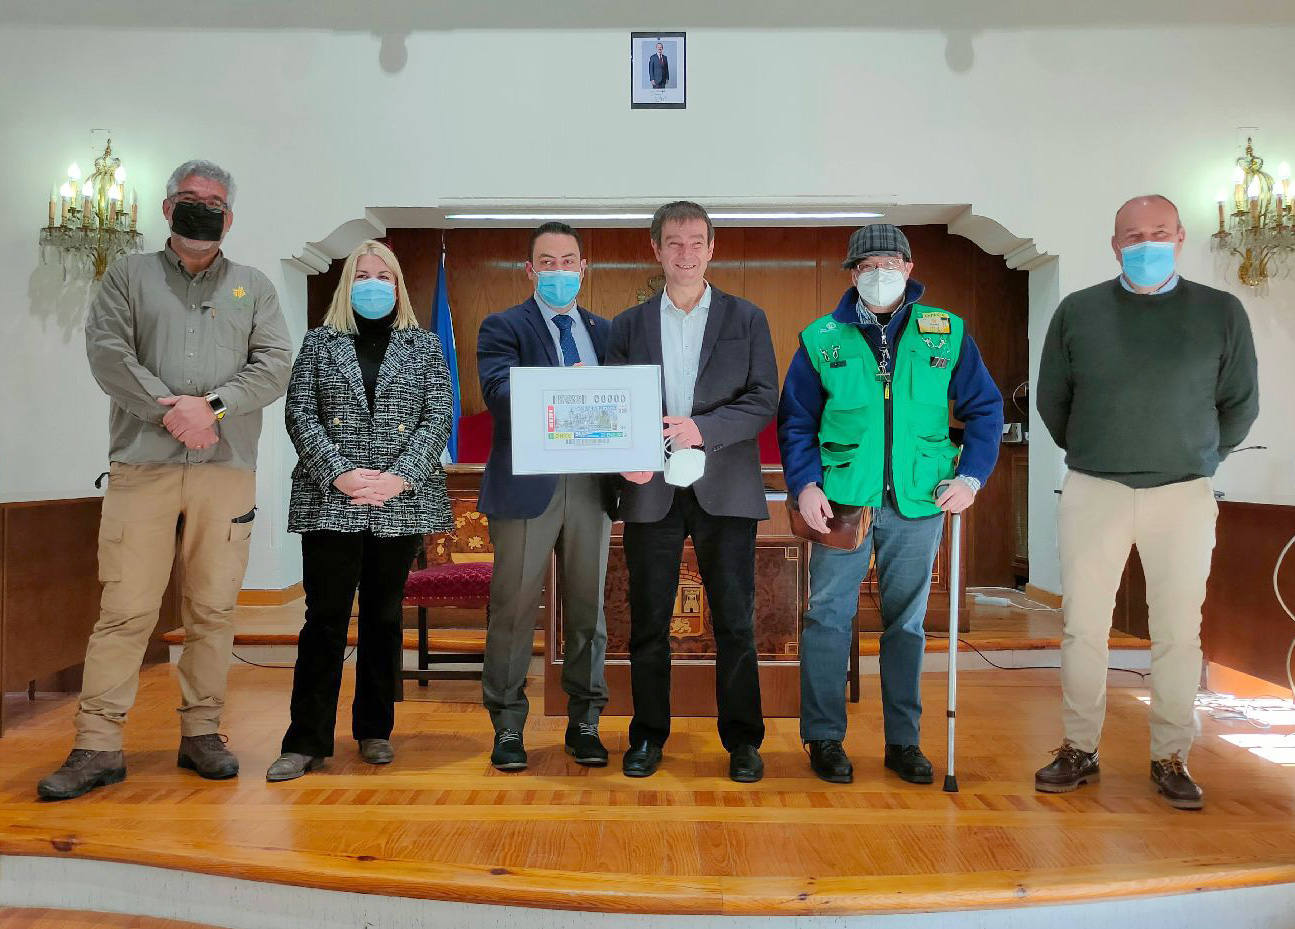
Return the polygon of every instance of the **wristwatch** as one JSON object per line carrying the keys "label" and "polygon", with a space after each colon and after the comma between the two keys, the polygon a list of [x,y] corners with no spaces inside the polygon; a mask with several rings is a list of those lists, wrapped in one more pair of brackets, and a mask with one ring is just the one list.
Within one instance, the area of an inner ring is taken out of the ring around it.
{"label": "wristwatch", "polygon": [[226,413],[226,405],[216,393],[212,392],[205,395],[204,399],[208,402],[214,414],[217,421],[222,420]]}
{"label": "wristwatch", "polygon": [[408,479],[401,477],[402,485],[402,493],[407,493],[413,491],[413,486]]}

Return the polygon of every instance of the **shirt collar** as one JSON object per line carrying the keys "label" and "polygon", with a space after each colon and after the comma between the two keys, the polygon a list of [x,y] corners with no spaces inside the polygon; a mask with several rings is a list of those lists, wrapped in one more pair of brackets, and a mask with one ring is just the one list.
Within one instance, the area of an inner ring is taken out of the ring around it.
{"label": "shirt collar", "polygon": [[163,248],[163,256],[171,266],[186,276],[195,279],[200,278],[207,274],[217,272],[223,265],[226,260],[222,250],[218,250],[215,260],[205,269],[195,274],[190,273],[179,256],[172,248],[168,239]]}
{"label": "shirt collar", "polygon": [[[712,289],[708,282],[706,287],[698,303],[694,308],[692,312],[696,312],[697,310],[708,311],[710,307],[712,299]],[[661,299],[661,309],[678,313],[684,313],[673,302],[669,297],[667,292],[663,287]]]}
{"label": "shirt collar", "polygon": [[1139,296],[1145,296],[1163,294],[1172,291],[1178,284],[1180,280],[1180,275],[1175,272],[1167,282],[1155,291],[1150,294],[1138,294],[1125,278],[1124,274],[1120,274],[1119,280],[1124,290]]}
{"label": "shirt collar", "polygon": [[553,307],[543,300],[536,291],[533,296],[537,305],[545,316],[548,322],[552,323],[555,317],[565,315],[579,322],[580,318],[576,301],[573,301],[570,310],[565,311],[561,309]]}

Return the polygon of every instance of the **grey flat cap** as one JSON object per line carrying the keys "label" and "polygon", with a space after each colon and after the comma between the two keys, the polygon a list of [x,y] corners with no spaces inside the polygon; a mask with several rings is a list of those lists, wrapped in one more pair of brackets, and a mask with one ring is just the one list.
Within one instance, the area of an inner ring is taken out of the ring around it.
{"label": "grey flat cap", "polygon": [[855,230],[850,237],[847,256],[841,267],[851,270],[858,262],[867,257],[880,254],[901,255],[907,262],[912,260],[911,247],[905,235],[897,226],[890,224],[871,224]]}

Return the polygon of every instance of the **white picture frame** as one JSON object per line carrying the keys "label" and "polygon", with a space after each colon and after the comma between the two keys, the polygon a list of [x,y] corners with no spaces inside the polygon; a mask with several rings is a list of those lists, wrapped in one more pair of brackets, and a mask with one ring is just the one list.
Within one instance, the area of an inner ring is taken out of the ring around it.
{"label": "white picture frame", "polygon": [[513,473],[519,475],[661,471],[664,467],[661,371],[658,365],[627,365],[623,366],[515,367],[510,370],[510,403]]}

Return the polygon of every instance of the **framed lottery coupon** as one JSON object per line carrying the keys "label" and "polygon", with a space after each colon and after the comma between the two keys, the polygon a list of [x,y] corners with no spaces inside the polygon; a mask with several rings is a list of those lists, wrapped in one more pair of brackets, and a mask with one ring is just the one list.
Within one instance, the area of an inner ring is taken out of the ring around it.
{"label": "framed lottery coupon", "polygon": [[661,371],[657,365],[638,366],[552,367],[514,367],[510,373],[513,474],[611,473],[629,471],[658,471],[663,469]]}

